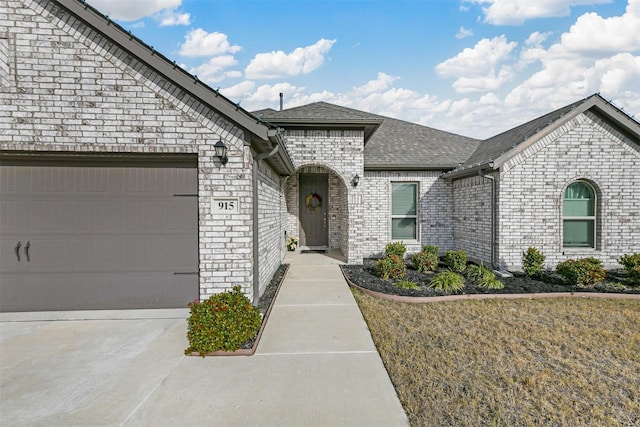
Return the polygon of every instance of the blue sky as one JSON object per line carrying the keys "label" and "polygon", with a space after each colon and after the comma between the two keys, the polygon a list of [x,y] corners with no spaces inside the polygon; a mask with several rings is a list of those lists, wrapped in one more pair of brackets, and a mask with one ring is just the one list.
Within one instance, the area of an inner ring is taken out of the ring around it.
{"label": "blue sky", "polygon": [[567,104],[598,92],[640,120],[640,0],[259,0],[87,0],[150,45],[246,109],[279,108],[279,93],[284,92],[285,109],[319,100],[411,121],[432,127],[478,138],[488,137]]}

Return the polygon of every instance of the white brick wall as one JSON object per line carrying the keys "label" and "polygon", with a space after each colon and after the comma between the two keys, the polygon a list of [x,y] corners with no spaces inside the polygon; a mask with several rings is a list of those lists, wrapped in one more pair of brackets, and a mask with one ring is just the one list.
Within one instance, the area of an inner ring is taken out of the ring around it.
{"label": "white brick wall", "polygon": [[352,187],[351,180],[356,174],[363,177],[364,151],[364,133],[358,130],[286,130],[287,148],[297,169],[298,173],[287,180],[287,236],[299,236],[299,198],[298,185],[299,173],[329,173],[328,230],[330,248],[340,248],[350,263],[359,263],[362,259],[362,250],[358,242],[363,241],[362,232],[362,186]]}
{"label": "white brick wall", "polygon": [[[505,164],[500,177],[499,246],[499,259],[503,266],[517,270],[521,269],[521,252],[532,245],[545,253],[547,267],[553,268],[557,263],[567,259],[591,256],[599,258],[607,267],[618,267],[616,259],[625,253],[640,252],[640,151],[637,144],[629,141],[621,134],[590,112],[580,115],[545,137]],[[596,250],[566,250],[562,248],[562,202],[563,192],[567,185],[578,179],[585,179],[595,184],[598,190],[599,229]]]}
{"label": "white brick wall", "polygon": [[264,161],[259,164],[258,185],[258,233],[259,270],[260,292],[261,294],[280,264],[285,254],[285,241],[284,234],[286,227],[286,206],[283,188],[284,184],[283,180],[268,167]]}
{"label": "white brick wall", "polygon": [[453,181],[453,203],[454,247],[459,250],[465,250],[469,259],[490,266],[491,262],[491,239],[492,227],[491,220],[492,216],[491,205],[492,182],[488,178],[480,176],[475,176]]}
{"label": "white brick wall", "polygon": [[411,171],[403,172],[367,171],[360,185],[363,191],[364,203],[364,227],[363,238],[360,242],[364,256],[380,256],[384,251],[385,247],[391,240],[391,183],[396,182],[411,182],[418,183],[418,205],[419,224],[418,229],[419,239],[405,242],[408,254],[419,252],[423,245],[429,244],[438,246],[443,251],[453,248],[452,199],[452,184],[438,177],[442,173],[438,171]]}
{"label": "white brick wall", "polygon": [[[244,131],[193,98],[99,35],[79,25],[75,19],[44,0],[0,2],[0,61],[11,60],[9,76],[0,65],[0,135],[0,149],[30,151],[148,153],[198,153],[200,292],[203,298],[240,284],[251,296],[253,271],[252,252],[252,157],[244,138]],[[225,216],[212,213],[211,200],[215,197],[234,197],[240,200],[239,214]],[[261,176],[262,193],[261,207],[265,213],[269,208],[263,197],[277,198],[279,188],[272,184],[280,179],[264,169]],[[269,255],[260,272],[261,283],[265,283],[279,253],[261,245],[261,254]],[[264,218],[266,226],[260,241],[267,242],[280,233],[274,219],[277,213],[269,212]],[[223,167],[215,157],[212,144],[222,138],[229,147],[229,163]]]}

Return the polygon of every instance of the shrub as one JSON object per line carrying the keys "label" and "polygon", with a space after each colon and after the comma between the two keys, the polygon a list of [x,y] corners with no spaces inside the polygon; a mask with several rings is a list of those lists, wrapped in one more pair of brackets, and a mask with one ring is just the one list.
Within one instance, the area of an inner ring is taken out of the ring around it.
{"label": "shrub", "polygon": [[243,343],[254,337],[261,325],[261,316],[258,308],[253,306],[250,301],[242,292],[240,286],[235,286],[233,290],[211,296],[208,300],[200,301],[195,301],[189,304],[190,312],[187,335],[189,342],[189,347],[185,350],[185,354],[195,352],[201,355],[219,350],[226,350],[231,351],[239,349]]}
{"label": "shrub", "polygon": [[599,260],[591,257],[577,260],[570,259],[558,264],[556,268],[556,272],[564,277],[564,278],[570,285],[582,287],[595,285],[605,279],[606,273]]}
{"label": "shrub", "polygon": [[543,270],[544,266],[545,257],[540,251],[533,247],[529,247],[522,255],[523,270],[528,277],[536,277],[540,276]]}
{"label": "shrub", "polygon": [[629,255],[625,254],[617,261],[624,266],[627,276],[631,282],[636,284],[640,284],[640,253],[636,253]]}
{"label": "shrub", "polygon": [[456,272],[462,272],[465,270],[467,261],[467,255],[464,250],[460,250],[456,251],[454,250],[446,251],[443,257],[443,261],[447,267]]}
{"label": "shrub", "polygon": [[463,276],[452,271],[443,271],[434,277],[429,284],[429,287],[446,292],[454,292],[459,291],[463,289],[465,285],[465,280]]}
{"label": "shrub", "polygon": [[397,255],[390,255],[377,261],[377,268],[378,276],[385,280],[394,279],[400,279],[406,276],[406,266],[403,261],[401,257]]}
{"label": "shrub", "polygon": [[395,286],[400,288],[405,289],[419,290],[420,288],[417,283],[411,281],[405,280],[401,281],[395,282]]}
{"label": "shrub", "polygon": [[414,254],[411,259],[413,265],[416,270],[423,273],[429,271],[435,271],[438,265],[438,256],[430,252],[423,251],[418,253]]}
{"label": "shrub", "polygon": [[422,252],[425,252],[430,253],[436,256],[437,258],[439,255],[439,247],[434,245],[424,245],[422,248]]}
{"label": "shrub", "polygon": [[478,287],[489,289],[504,289],[504,284],[499,280],[497,278],[493,272],[487,268],[483,266],[473,265],[469,265],[465,271],[468,278],[474,282]]}
{"label": "shrub", "polygon": [[388,257],[392,255],[396,255],[402,259],[404,259],[404,258],[406,251],[406,247],[404,243],[402,242],[394,242],[387,244],[385,248],[385,256]]}

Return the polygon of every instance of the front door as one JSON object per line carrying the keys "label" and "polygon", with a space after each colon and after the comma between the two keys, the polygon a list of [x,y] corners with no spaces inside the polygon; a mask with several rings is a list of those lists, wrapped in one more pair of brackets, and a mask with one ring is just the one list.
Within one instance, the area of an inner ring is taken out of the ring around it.
{"label": "front door", "polygon": [[328,205],[328,174],[300,174],[299,179],[299,193],[300,231],[300,243],[302,246],[315,247],[328,247],[327,209]]}

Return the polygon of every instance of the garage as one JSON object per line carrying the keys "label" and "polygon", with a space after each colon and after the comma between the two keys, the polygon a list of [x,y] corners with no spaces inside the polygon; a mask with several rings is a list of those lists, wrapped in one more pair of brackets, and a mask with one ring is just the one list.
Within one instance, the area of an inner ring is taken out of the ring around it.
{"label": "garage", "polygon": [[198,180],[197,159],[195,155],[91,155],[47,153],[34,156],[27,153],[5,153],[0,159],[0,311],[159,308],[186,307],[189,302],[198,298]]}

